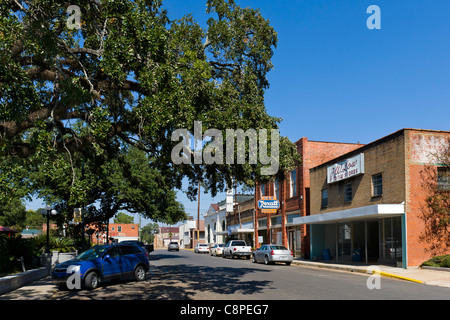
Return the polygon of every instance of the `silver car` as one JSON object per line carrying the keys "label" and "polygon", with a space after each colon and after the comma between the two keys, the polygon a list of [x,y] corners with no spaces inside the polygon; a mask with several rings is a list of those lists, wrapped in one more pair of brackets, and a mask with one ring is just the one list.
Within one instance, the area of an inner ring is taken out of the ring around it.
{"label": "silver car", "polygon": [[210,252],[211,256],[218,256],[223,254],[223,247],[226,245],[222,244],[216,244],[211,248]]}
{"label": "silver car", "polygon": [[264,245],[259,249],[252,253],[252,261],[255,263],[259,262],[263,262],[266,264],[272,264],[275,262],[282,262],[287,264],[285,265],[290,265],[293,259],[293,255],[292,251],[281,245]]}

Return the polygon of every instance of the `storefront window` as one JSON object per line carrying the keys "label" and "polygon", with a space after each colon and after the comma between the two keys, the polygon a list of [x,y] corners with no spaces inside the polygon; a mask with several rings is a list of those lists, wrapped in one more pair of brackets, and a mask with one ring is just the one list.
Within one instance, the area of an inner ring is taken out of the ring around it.
{"label": "storefront window", "polygon": [[402,247],[401,224],[401,220],[400,216],[395,218],[389,218],[383,219],[379,221],[380,225],[379,229],[380,231],[380,262],[391,262],[402,261]]}

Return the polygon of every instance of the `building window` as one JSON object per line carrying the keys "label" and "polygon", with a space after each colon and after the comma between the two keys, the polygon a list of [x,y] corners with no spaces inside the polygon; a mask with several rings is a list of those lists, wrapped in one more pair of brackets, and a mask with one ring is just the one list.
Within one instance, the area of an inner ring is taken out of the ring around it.
{"label": "building window", "polygon": [[450,167],[438,167],[437,170],[437,187],[439,191],[450,191]]}
{"label": "building window", "polygon": [[321,195],[321,207],[324,208],[328,206],[328,191],[329,190],[326,189],[322,190]]}
{"label": "building window", "polygon": [[352,183],[346,183],[344,187],[344,201],[348,202],[352,201],[353,194],[352,189]]}
{"label": "building window", "polygon": [[380,196],[383,194],[382,181],[382,175],[381,173],[372,176],[373,194],[373,196]]}
{"label": "building window", "polygon": [[258,226],[259,228],[266,227],[267,227],[267,219],[260,219],[262,220],[258,220]]}
{"label": "building window", "polygon": [[287,217],[287,223],[292,223],[294,222],[293,219],[296,218],[300,217],[300,214],[288,214]]}
{"label": "building window", "polygon": [[118,228],[118,232],[121,232],[122,230],[121,226],[116,227]]}
{"label": "building window", "polygon": [[279,181],[277,178],[274,182],[274,195],[276,198],[276,199],[280,200],[280,194]]}
{"label": "building window", "polygon": [[261,196],[265,196],[265,184],[261,184],[263,185],[260,185],[260,188]]}
{"label": "building window", "polygon": [[280,215],[281,216],[272,217],[271,220],[271,226],[281,225],[282,223],[282,216]]}
{"label": "building window", "polygon": [[294,170],[290,172],[290,197],[292,197],[297,196],[297,181],[296,176],[297,170]]}

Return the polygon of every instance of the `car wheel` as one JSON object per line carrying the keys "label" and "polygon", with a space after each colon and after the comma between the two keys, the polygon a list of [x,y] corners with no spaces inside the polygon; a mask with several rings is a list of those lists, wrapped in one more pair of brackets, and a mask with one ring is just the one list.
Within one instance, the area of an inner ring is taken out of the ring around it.
{"label": "car wheel", "polygon": [[286,262],[286,266],[290,266],[291,264],[291,262]]}
{"label": "car wheel", "polygon": [[146,274],[145,268],[143,266],[139,265],[140,266],[137,266],[134,272],[134,279],[137,281],[141,281],[145,280]]}
{"label": "car wheel", "polygon": [[271,264],[270,263],[268,256],[266,255],[264,259],[264,263],[267,265]]}
{"label": "car wheel", "polygon": [[86,276],[85,281],[85,285],[87,289],[92,290],[96,289],[98,285],[98,276],[96,272],[91,272]]}
{"label": "car wheel", "polygon": [[252,255],[252,261],[253,263],[257,263],[257,262],[254,255]]}

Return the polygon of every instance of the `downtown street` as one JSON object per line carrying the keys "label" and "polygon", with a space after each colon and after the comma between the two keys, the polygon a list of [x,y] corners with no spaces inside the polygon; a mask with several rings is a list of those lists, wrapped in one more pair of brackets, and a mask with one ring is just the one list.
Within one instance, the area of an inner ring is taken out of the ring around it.
{"label": "downtown street", "polygon": [[58,291],[48,299],[53,300],[235,300],[398,300],[450,300],[450,288],[422,284],[395,279],[380,277],[380,289],[368,289],[367,282],[370,275],[365,274],[313,268],[295,265],[287,266],[283,264],[267,265],[254,263],[246,259],[225,259],[204,254],[197,254],[189,250],[181,250],[177,252],[169,252],[165,250],[157,250],[151,253],[150,270],[145,281],[141,282],[126,280],[104,282],[96,290],[66,290]]}

